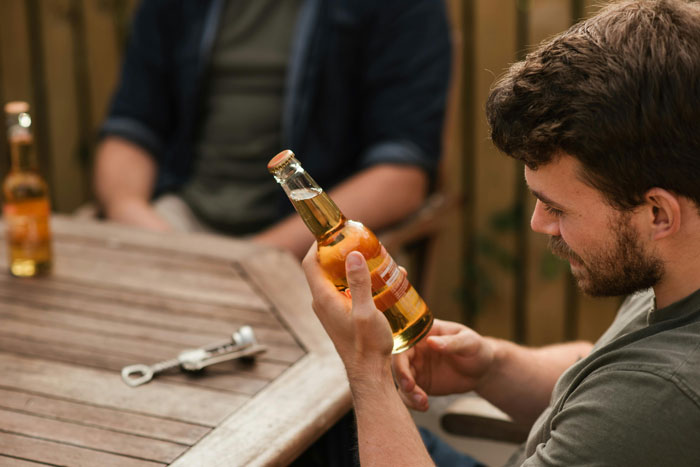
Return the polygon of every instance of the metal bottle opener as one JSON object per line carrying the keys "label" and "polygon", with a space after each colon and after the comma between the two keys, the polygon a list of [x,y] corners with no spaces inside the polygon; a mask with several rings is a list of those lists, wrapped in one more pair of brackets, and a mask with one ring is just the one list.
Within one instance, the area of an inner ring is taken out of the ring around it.
{"label": "metal bottle opener", "polygon": [[194,372],[214,364],[235,359],[254,356],[265,352],[267,347],[257,343],[253,330],[250,326],[243,326],[233,333],[231,341],[224,343],[213,344],[195,349],[189,349],[182,352],[175,358],[156,363],[152,365],[140,364],[130,365],[123,368],[121,374],[123,381],[128,385],[134,387],[147,383],[157,374],[179,366],[182,370]]}

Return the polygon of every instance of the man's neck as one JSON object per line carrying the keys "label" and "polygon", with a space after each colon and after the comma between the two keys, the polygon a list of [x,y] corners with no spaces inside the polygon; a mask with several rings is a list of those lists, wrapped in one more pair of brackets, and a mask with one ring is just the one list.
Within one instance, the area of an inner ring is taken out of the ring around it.
{"label": "man's neck", "polygon": [[657,309],[663,308],[688,296],[700,288],[700,244],[693,244],[679,250],[677,257],[665,261],[665,271],[662,279],[654,288]]}
{"label": "man's neck", "polygon": [[655,295],[656,307],[658,309],[664,308],[690,295],[700,288],[700,270],[689,271],[685,274],[679,276],[674,279],[667,273],[662,281],[653,287]]}
{"label": "man's neck", "polygon": [[700,217],[696,204],[684,198],[680,198],[682,221],[679,231],[665,241],[658,251],[664,263],[665,268],[663,278],[654,288],[657,309],[663,308],[688,296],[700,288]]}

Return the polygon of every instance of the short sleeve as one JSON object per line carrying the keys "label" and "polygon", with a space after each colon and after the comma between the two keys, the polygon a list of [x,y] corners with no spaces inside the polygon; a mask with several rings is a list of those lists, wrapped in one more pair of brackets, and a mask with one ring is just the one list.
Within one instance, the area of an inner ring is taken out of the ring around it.
{"label": "short sleeve", "polygon": [[154,155],[160,155],[172,126],[173,86],[167,70],[170,62],[168,58],[171,52],[167,36],[167,21],[171,21],[173,13],[168,11],[166,2],[155,0],[142,1],[134,15],[118,86],[113,96],[109,110],[100,132],[101,136],[113,135],[122,137],[143,147]]}
{"label": "short sleeve", "polygon": [[436,168],[441,151],[441,138],[450,68],[450,38],[444,2],[439,0],[414,0],[409,2],[392,0],[384,0],[368,33],[365,54],[367,62],[363,72],[365,90],[362,123],[363,140],[367,142],[366,149],[361,157],[361,165],[367,166],[379,163],[401,163],[421,166],[430,172]]}

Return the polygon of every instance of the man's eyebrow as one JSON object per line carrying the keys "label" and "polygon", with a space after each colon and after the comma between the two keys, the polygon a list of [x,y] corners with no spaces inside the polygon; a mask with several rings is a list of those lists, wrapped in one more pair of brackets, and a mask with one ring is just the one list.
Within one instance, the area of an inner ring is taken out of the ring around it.
{"label": "man's eyebrow", "polygon": [[548,205],[553,207],[560,208],[564,209],[563,208],[559,203],[555,202],[542,193],[535,190],[530,189],[531,193],[538,199]]}

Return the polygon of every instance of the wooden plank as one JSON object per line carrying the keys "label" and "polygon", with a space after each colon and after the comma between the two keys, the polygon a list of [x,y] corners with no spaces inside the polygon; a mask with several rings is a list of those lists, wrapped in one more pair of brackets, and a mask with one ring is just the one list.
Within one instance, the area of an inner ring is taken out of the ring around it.
{"label": "wooden plank", "polygon": [[145,295],[136,291],[123,289],[115,290],[107,285],[91,284],[62,280],[57,278],[39,283],[19,280],[7,274],[0,274],[0,292],[6,298],[38,305],[54,305],[59,302],[62,307],[69,309],[84,309],[95,315],[120,317],[127,321],[148,323],[162,326],[171,317],[176,323],[194,330],[199,329],[205,331],[243,324],[248,324],[275,329],[280,327],[279,322],[271,312],[269,304],[265,304],[265,310],[244,308],[228,304],[215,304],[203,303],[192,300],[185,301],[157,295]]}
{"label": "wooden plank", "polygon": [[140,268],[133,265],[116,262],[96,262],[90,257],[83,257],[72,255],[62,255],[59,249],[55,254],[54,272],[57,276],[89,284],[101,284],[108,283],[120,288],[167,296],[174,299],[191,300],[222,305],[226,304],[248,308],[264,308],[266,304],[243,282],[235,280],[231,277],[220,277],[185,270],[169,269]]}
{"label": "wooden plank", "polygon": [[[287,465],[309,446],[320,434],[329,428],[350,409],[351,399],[342,363],[336,354],[309,354],[268,386],[257,396],[222,423],[200,442],[172,464],[173,467],[187,467],[195,465],[255,466],[270,465]],[[277,428],[271,431],[266,427],[273,423]],[[282,404],[275,404],[270,401],[286,401]],[[325,394],[320,399],[312,394]]]}
{"label": "wooden plank", "polygon": [[[269,249],[255,243],[225,236],[201,233],[161,233],[138,229],[128,226],[111,222],[106,222],[90,219],[77,219],[69,216],[53,215],[51,221],[51,227],[57,246],[60,246],[61,237],[81,238],[88,243],[96,243],[105,245],[112,249],[129,248],[145,252],[152,251],[161,252],[165,255],[171,254],[175,257],[189,257],[204,256],[212,258],[215,263],[228,260],[233,264],[243,258],[254,257],[258,254]],[[0,220],[0,238],[5,238],[4,226]]]}
{"label": "wooden plank", "polygon": [[534,47],[544,40],[567,29],[571,26],[573,15],[571,1],[567,2],[559,0],[530,0],[529,31],[528,40],[532,47]]}
{"label": "wooden plank", "polygon": [[245,259],[240,264],[242,269],[248,273],[251,281],[257,285],[259,291],[272,303],[280,321],[301,343],[307,351],[315,351],[325,353],[335,353],[334,347],[314,313],[311,305],[312,299],[308,286],[298,261],[287,252],[276,250],[270,250],[254,259]]}
{"label": "wooden plank", "polygon": [[[527,245],[529,262],[526,266],[528,285],[526,323],[526,344],[538,346],[565,340],[565,316],[567,296],[568,263],[559,260],[550,253],[548,246],[548,236],[531,231],[528,227],[528,238]],[[530,5],[528,44],[530,48],[534,48],[545,39],[570,27],[572,16],[571,3],[558,0],[531,0]],[[535,206],[535,198],[528,194],[526,217],[528,221]]]}
{"label": "wooden plank", "polygon": [[[439,168],[438,181],[439,191],[457,199],[463,199],[464,187],[463,175],[467,161],[465,150],[468,144],[471,151],[472,138],[462,130],[468,109],[464,104],[466,93],[471,97],[471,89],[465,89],[465,85],[473,70],[465,67],[463,56],[472,51],[464,49],[473,47],[471,41],[465,40],[467,33],[464,23],[465,10],[472,6],[461,0],[448,0],[448,14],[452,43],[452,66],[443,135],[443,153]],[[464,271],[463,236],[463,214],[461,206],[456,206],[449,214],[444,226],[436,235],[429,245],[423,265],[423,284],[413,284],[421,288],[420,293],[437,318],[454,321],[462,321],[464,313],[464,303],[458,292],[462,284]]]}
{"label": "wooden plank", "polygon": [[[120,371],[123,366],[142,360],[146,363],[153,363],[143,358],[126,361],[124,356],[118,355],[98,349],[69,347],[62,343],[56,343],[32,340],[26,337],[9,335],[0,331],[0,351],[32,357],[40,357],[44,359],[76,364],[115,371]],[[208,368],[201,376],[225,372],[230,375],[234,375],[238,378],[252,378],[264,381],[268,381],[277,377],[289,367],[290,363],[276,361],[272,358],[266,360],[264,354],[253,361],[245,360],[237,360]],[[231,385],[235,385],[235,392],[241,392],[244,386],[237,385],[235,378],[231,378]],[[186,377],[176,378],[165,378],[171,381],[190,381]],[[299,359],[304,354],[299,354]]]}
{"label": "wooden plank", "polygon": [[612,2],[612,0],[583,0],[584,6],[584,14],[586,18],[590,17],[594,15],[602,8],[608,4]]}
{"label": "wooden plank", "polygon": [[217,391],[175,384],[159,380],[136,388],[129,387],[123,383],[118,373],[78,367],[73,365],[39,360],[16,355],[0,353],[0,366],[4,372],[2,382],[2,388],[36,393],[52,397],[65,399],[143,414],[173,419],[184,422],[214,427],[249,399],[247,397]]}
{"label": "wooden plank", "polygon": [[11,410],[69,422],[79,423],[83,425],[97,427],[119,432],[187,445],[191,445],[195,443],[211,430],[207,427],[139,414],[131,414],[126,418],[123,411],[68,401],[29,393],[13,391],[0,388],[0,407]]}
{"label": "wooden plank", "polygon": [[[166,325],[159,326],[157,322],[150,326],[144,326],[144,323],[94,316],[79,309],[75,311],[61,306],[47,304],[39,307],[25,304],[18,300],[13,300],[9,293],[10,299],[1,301],[6,303],[0,312],[0,316],[5,316],[14,320],[25,321],[48,326],[55,326],[66,329],[74,329],[84,332],[110,336],[122,336],[144,341],[152,341],[158,343],[171,344],[177,348],[198,347],[218,342],[231,341],[232,333],[239,328],[230,325],[207,332],[197,332],[177,323],[174,319]],[[297,341],[284,329],[276,329],[260,328],[255,336],[262,342],[271,345],[286,347],[298,347]]]}
{"label": "wooden plank", "polygon": [[[237,294],[236,285],[244,282],[217,278],[208,282],[202,279],[202,274],[192,274],[185,271],[172,270],[160,271],[139,267],[139,264],[125,264],[96,262],[78,255],[68,256],[61,255],[60,242],[55,257],[54,277],[91,284],[98,284],[105,282],[128,289],[146,292],[152,291],[156,284],[161,284],[158,292],[173,299],[202,301],[222,305],[230,305],[251,308],[268,309],[268,304],[259,298],[257,294],[243,284]],[[59,217],[52,219],[52,226],[58,237],[63,232],[75,235],[79,234],[75,227],[84,228],[83,234],[89,238],[95,236],[104,235],[104,241],[111,243],[117,249],[121,242],[131,237],[133,241],[145,240],[143,248],[152,247],[157,248],[163,244],[163,236],[153,232],[146,232],[105,223],[90,221],[67,223]],[[246,243],[209,235],[174,235],[166,235],[170,249],[177,251],[179,246],[190,249],[196,253],[204,254],[208,253],[222,257],[227,257],[231,254],[243,252],[243,258],[260,251],[260,247]],[[4,229],[0,221],[0,239],[4,238]],[[198,240],[204,241],[193,248],[191,244]]]}
{"label": "wooden plank", "polygon": [[224,276],[228,278],[238,278],[239,274],[234,268],[235,263],[209,256],[186,254],[171,252],[150,248],[142,248],[129,245],[108,245],[106,249],[103,241],[96,239],[92,241],[83,237],[56,235],[54,239],[55,251],[64,256],[85,256],[93,258],[97,261],[108,263],[119,262],[137,268],[151,268],[185,270],[207,276]]}
{"label": "wooden plank", "polygon": [[49,464],[41,463],[37,462],[24,460],[7,456],[0,454],[0,467],[36,467],[42,465],[51,465]]}
{"label": "wooden plank", "polygon": [[[153,364],[162,359],[117,356],[107,353],[103,348],[72,348],[64,344],[57,344],[44,341],[33,341],[25,338],[0,334],[2,338],[0,345],[1,350],[21,355],[40,358],[44,360],[62,362],[104,370],[109,370],[118,375],[124,366],[138,363]],[[252,362],[223,362],[196,373],[182,372],[176,367],[157,376],[158,381],[166,381],[193,387],[199,387],[224,391],[233,394],[248,396],[254,395],[272,380],[269,376],[255,371],[256,367],[266,365],[258,359]],[[178,353],[174,352],[170,357],[174,357]],[[288,367],[288,362],[284,368]]]}
{"label": "wooden plank", "polygon": [[[27,38],[27,22],[24,1],[20,0],[7,0],[0,3],[0,102],[2,103],[13,100],[23,100],[32,103],[31,75],[30,70],[29,50]],[[10,162],[4,124],[0,129],[0,176],[4,177],[9,170]]]}
{"label": "wooden plank", "polygon": [[238,277],[237,271],[231,269],[235,261],[210,254],[205,254],[177,249],[165,249],[161,247],[144,246],[128,241],[107,241],[103,238],[63,233],[54,234],[55,243],[59,248],[68,249],[82,248],[85,255],[97,254],[100,259],[102,254],[107,259],[113,259],[116,252],[123,258],[122,262],[130,263],[151,262],[168,267],[194,269],[204,271],[215,271],[219,273],[224,273]]}
{"label": "wooden plank", "polygon": [[[33,103],[32,95],[30,63],[30,53],[27,38],[27,22],[25,0],[5,0],[0,3],[0,59],[3,72],[2,83],[2,94],[6,100],[23,100]],[[6,129],[3,124],[2,131]]]}
{"label": "wooden plank", "polygon": [[48,113],[51,161],[51,177],[49,181],[54,193],[53,206],[58,212],[70,212],[82,204],[86,198],[87,188],[85,181],[85,167],[81,164],[78,153],[79,143],[77,99],[74,70],[75,52],[72,40],[72,6],[70,0],[44,0],[38,3],[43,38],[45,79]]}
{"label": "wooden plank", "polygon": [[[121,358],[122,366],[134,363],[153,363],[175,357],[180,351],[197,346],[184,346],[171,343],[156,342],[125,336],[114,336],[102,334],[91,334],[78,329],[58,328],[54,326],[38,324],[25,320],[12,319],[3,316],[2,334],[19,337],[31,342],[41,342],[64,345],[76,349],[81,349],[85,352],[81,355],[90,361],[81,363],[96,366],[107,363],[99,354],[108,353]],[[283,362],[290,364],[295,362],[304,354],[304,350],[297,346],[278,346],[261,339],[260,343],[267,345],[268,349],[263,358],[269,361]]]}
{"label": "wooden plank", "polygon": [[190,446],[181,444],[112,431],[99,428],[61,421],[8,410],[0,409],[0,420],[5,431],[24,436],[49,440],[115,454],[120,454],[141,459],[167,463],[171,462]]}
{"label": "wooden plank", "polygon": [[113,467],[154,467],[165,464],[126,457],[63,444],[41,439],[30,438],[10,433],[0,432],[0,451],[7,456],[15,456],[22,459],[43,462],[53,465],[67,465],[78,467],[108,466]]}
{"label": "wooden plank", "polygon": [[[503,258],[514,255],[515,239],[512,231],[494,232],[494,219],[511,211],[516,199],[515,187],[516,177],[523,176],[516,172],[515,162],[499,153],[489,140],[489,129],[482,109],[476,116],[474,175],[474,232],[466,233],[474,238],[476,256],[467,267],[471,272],[476,292],[472,300],[481,304],[474,322],[475,329],[482,333],[505,338],[514,338],[514,279],[513,270]],[[481,110],[495,78],[500,75],[515,56],[517,10],[512,2],[493,2],[489,0],[480,0],[475,3],[474,34],[476,46],[474,60],[474,99]],[[494,29],[494,25],[498,25],[498,33]]]}
{"label": "wooden plank", "polygon": [[[265,361],[260,356],[252,361],[224,362],[195,373],[180,373],[177,368],[157,376],[158,381],[165,381],[194,386],[221,390],[237,394],[250,396],[256,393],[270,381],[289,368],[289,363],[280,363],[273,361]],[[122,356],[116,356],[101,349],[77,348],[44,341],[32,341],[25,337],[11,336],[0,332],[0,351],[31,357],[36,357],[46,360],[68,363],[112,371],[118,375],[124,366],[140,362],[149,364],[157,363],[146,358],[137,358],[127,359]]]}
{"label": "wooden plank", "polygon": [[220,235],[201,233],[161,233],[138,229],[129,226],[111,222],[102,222],[90,219],[77,219],[67,216],[56,215],[52,217],[52,230],[57,238],[62,235],[79,237],[103,242],[111,247],[116,248],[123,244],[144,250],[167,251],[175,255],[183,253],[189,255],[204,255],[223,260],[229,259],[233,262],[246,257],[253,257],[268,248],[251,242]]}
{"label": "wooden plank", "polygon": [[80,0],[85,19],[85,32],[87,56],[87,63],[90,77],[91,111],[92,120],[91,129],[95,134],[105,115],[112,94],[116,86],[121,60],[121,45],[117,43],[116,23],[114,17],[114,2],[96,2],[92,0]]}

